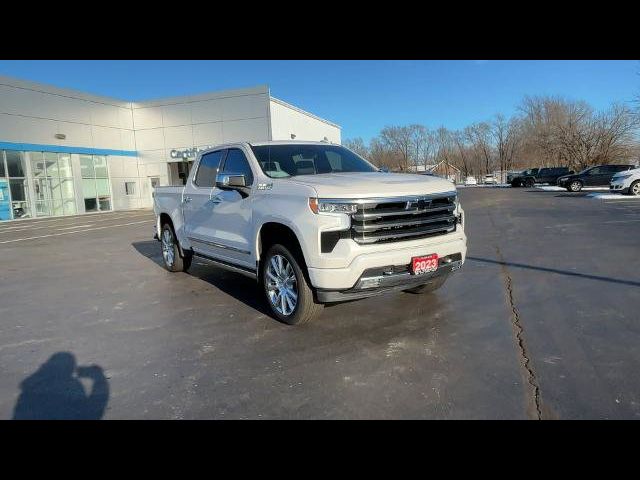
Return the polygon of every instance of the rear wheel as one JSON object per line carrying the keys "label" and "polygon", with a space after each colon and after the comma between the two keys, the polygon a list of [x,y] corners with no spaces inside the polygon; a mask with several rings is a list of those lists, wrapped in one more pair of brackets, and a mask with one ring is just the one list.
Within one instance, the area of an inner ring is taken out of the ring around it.
{"label": "rear wheel", "polygon": [[447,275],[443,275],[436,278],[429,283],[424,284],[410,289],[404,290],[404,292],[416,294],[423,294],[432,292],[436,290],[442,286],[445,282],[448,276]]}
{"label": "rear wheel", "polygon": [[192,255],[190,252],[186,252],[184,257],[180,255],[180,251],[175,233],[170,223],[166,223],[162,225],[161,238],[162,254],[165,268],[172,272],[187,271],[191,265],[192,259]]}
{"label": "rear wheel", "polygon": [[514,180],[514,181],[511,182],[511,186],[514,188],[520,187],[521,186],[519,181]]}
{"label": "rear wheel", "polygon": [[319,315],[324,306],[315,302],[313,293],[300,264],[294,255],[283,245],[277,244],[270,248],[264,258],[262,269],[262,283],[267,303],[275,317],[281,322],[291,325],[306,323]]}
{"label": "rear wheel", "polygon": [[526,179],[524,185],[526,186],[524,187],[530,188],[534,187],[535,183],[533,179]]}
{"label": "rear wheel", "polygon": [[583,187],[583,186],[582,182],[575,180],[577,181],[572,181],[569,185],[568,190],[572,192],[579,192]]}
{"label": "rear wheel", "polygon": [[632,195],[636,196],[640,196],[640,180],[638,180],[631,184],[631,186],[629,188],[629,194]]}

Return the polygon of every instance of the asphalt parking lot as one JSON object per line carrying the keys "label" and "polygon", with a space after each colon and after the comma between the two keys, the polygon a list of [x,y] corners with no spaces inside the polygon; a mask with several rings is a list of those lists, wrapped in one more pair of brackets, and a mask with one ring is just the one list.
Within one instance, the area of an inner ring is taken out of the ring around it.
{"label": "asphalt parking lot", "polygon": [[600,201],[578,194],[527,189],[466,188],[459,191],[466,214],[469,249],[466,266],[433,295],[394,294],[328,307],[317,322],[300,327],[288,327],[270,318],[253,281],[196,260],[190,274],[172,274],[162,269],[159,243],[152,240],[153,215],[147,210],[0,224],[0,418],[34,418],[179,419],[468,418],[515,419],[640,418],[640,200]]}

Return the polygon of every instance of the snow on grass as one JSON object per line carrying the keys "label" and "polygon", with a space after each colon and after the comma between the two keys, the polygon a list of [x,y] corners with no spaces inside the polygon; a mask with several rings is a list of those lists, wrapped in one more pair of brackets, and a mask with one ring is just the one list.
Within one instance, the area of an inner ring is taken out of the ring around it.
{"label": "snow on grass", "polygon": [[640,201],[640,196],[623,195],[620,193],[591,193],[586,196],[588,197],[603,200],[636,200]]}

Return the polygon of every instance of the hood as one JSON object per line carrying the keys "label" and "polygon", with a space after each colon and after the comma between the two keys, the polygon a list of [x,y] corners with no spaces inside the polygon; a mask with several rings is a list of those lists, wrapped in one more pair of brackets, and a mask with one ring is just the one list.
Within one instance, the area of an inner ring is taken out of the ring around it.
{"label": "hood", "polygon": [[319,198],[362,198],[385,197],[412,195],[421,195],[456,191],[455,185],[450,181],[440,178],[427,175],[395,173],[371,172],[347,172],[341,173],[306,175],[291,177],[285,180],[306,185],[314,188]]}
{"label": "hood", "polygon": [[633,169],[620,171],[613,175],[613,178],[618,177],[632,175],[636,175],[640,174],[640,167],[634,167]]}

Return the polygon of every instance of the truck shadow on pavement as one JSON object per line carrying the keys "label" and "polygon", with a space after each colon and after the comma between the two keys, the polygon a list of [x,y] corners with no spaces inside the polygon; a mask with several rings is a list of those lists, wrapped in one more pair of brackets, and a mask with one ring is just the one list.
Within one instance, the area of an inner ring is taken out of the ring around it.
{"label": "truck shadow on pavement", "polygon": [[510,262],[504,262],[490,259],[471,256],[467,256],[467,260],[478,262],[494,264],[518,268],[541,271],[563,275],[594,280],[614,283],[636,287],[640,287],[640,282],[635,281],[602,276],[568,271],[545,267],[540,267],[518,263]]}
{"label": "truck shadow on pavement", "polygon": [[[109,398],[109,385],[102,368],[96,365],[86,366],[78,366],[74,354],[67,352],[58,352],[54,354],[31,375],[22,381],[20,385],[21,392],[14,409],[13,420],[98,420],[103,417]],[[87,394],[80,379],[85,378],[92,381],[91,391]]]}
{"label": "truck shadow on pavement", "polygon": [[[228,271],[198,258],[194,258],[192,265],[187,274],[200,279],[212,285],[224,293],[267,316],[271,317],[271,313],[268,307],[263,300],[263,296],[259,294],[258,287],[255,281],[240,274]],[[151,260],[164,270],[164,266],[158,242],[154,240],[148,241],[135,242],[131,244],[139,253]]]}

